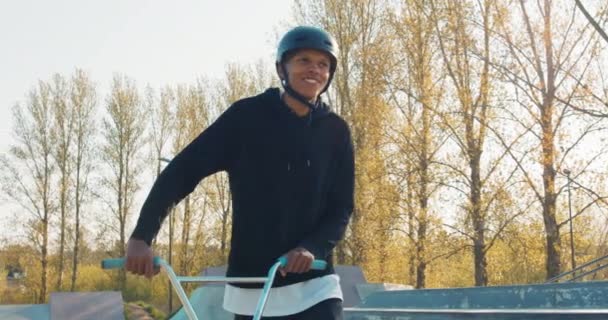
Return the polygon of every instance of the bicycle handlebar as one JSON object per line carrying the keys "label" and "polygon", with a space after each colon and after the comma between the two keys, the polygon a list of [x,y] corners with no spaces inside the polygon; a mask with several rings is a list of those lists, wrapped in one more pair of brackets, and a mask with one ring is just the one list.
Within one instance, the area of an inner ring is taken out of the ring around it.
{"label": "bicycle handlebar", "polygon": [[[101,265],[102,269],[112,269],[123,268],[125,264],[126,258],[111,258],[102,260]],[[314,260],[311,265],[311,269],[316,270],[324,270],[327,266],[327,262],[323,260]],[[281,263],[282,268],[287,265],[287,259],[284,255],[277,260]],[[153,259],[154,266],[160,266],[161,257],[155,256]]]}

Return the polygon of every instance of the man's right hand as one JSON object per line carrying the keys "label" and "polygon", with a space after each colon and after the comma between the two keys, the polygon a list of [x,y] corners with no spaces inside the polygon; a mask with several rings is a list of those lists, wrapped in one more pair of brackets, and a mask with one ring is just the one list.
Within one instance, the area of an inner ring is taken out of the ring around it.
{"label": "man's right hand", "polygon": [[125,270],[138,275],[143,275],[150,278],[159,273],[160,269],[154,267],[153,262],[154,253],[145,241],[137,239],[130,238],[127,244]]}

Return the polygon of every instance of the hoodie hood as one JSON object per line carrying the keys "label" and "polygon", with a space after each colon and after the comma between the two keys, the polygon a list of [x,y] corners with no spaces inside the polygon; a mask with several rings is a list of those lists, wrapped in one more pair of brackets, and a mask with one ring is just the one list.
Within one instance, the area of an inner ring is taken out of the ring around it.
{"label": "hoodie hood", "polygon": [[270,88],[260,95],[260,98],[263,99],[264,103],[270,106],[275,109],[279,112],[284,113],[286,112],[292,114],[293,116],[307,120],[310,126],[314,121],[327,116],[331,113],[330,107],[319,98],[319,102],[315,108],[311,108],[311,112],[310,112],[304,117],[299,117],[293,113],[289,107],[281,98],[281,90],[278,88]]}

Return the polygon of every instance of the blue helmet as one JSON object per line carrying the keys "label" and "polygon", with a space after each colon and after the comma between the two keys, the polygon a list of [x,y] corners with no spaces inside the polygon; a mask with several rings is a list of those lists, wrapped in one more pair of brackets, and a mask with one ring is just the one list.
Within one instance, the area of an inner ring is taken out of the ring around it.
{"label": "blue helmet", "polygon": [[[329,86],[333,78],[337,66],[338,46],[336,40],[328,33],[324,30],[316,27],[308,26],[299,26],[292,29],[285,34],[280,41],[278,46],[276,58],[276,64],[282,66],[284,71],[283,63],[284,64],[288,54],[300,49],[315,49],[327,53],[331,60],[329,80],[327,84],[321,93],[325,92]],[[286,80],[283,80],[283,85],[288,92],[293,93],[293,89],[290,88]]]}
{"label": "blue helmet", "polygon": [[287,32],[280,41],[277,51],[276,62],[279,63],[283,63],[286,56],[289,52],[299,49],[314,49],[325,52],[330,56],[331,62],[331,66],[330,70],[333,75],[337,65],[338,47],[337,43],[333,37],[323,29],[309,26],[299,26]]}

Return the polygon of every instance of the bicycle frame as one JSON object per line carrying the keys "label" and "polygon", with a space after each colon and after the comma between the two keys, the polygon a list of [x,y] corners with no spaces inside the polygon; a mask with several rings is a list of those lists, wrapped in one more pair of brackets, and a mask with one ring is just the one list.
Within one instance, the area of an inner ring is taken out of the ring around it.
{"label": "bicycle frame", "polygon": [[[167,275],[173,288],[177,294],[186,314],[190,320],[199,320],[193,308],[191,303],[182,286],[182,282],[211,283],[215,282],[232,283],[265,283],[253,317],[254,320],[259,320],[263,313],[274,279],[279,268],[286,265],[287,261],[286,257],[281,257],[273,264],[269,270],[267,277],[228,277],[208,276],[204,277],[198,276],[180,276],[176,275],[171,266],[163,259],[159,257],[154,257],[154,265],[162,268]],[[114,259],[106,259],[102,261],[102,268],[106,269],[123,268],[125,263],[125,258],[118,258]],[[326,262],[321,260],[315,260],[312,265],[312,269],[323,270],[326,266]]]}

